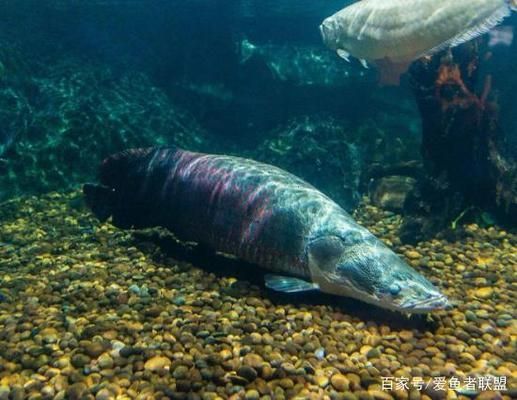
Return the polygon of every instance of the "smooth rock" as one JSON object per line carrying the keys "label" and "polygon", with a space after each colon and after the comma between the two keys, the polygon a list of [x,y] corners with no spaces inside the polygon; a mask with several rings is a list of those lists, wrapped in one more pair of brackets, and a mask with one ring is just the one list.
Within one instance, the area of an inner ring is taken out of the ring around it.
{"label": "smooth rock", "polygon": [[96,395],[95,398],[97,400],[111,400],[115,399],[115,397],[108,389],[104,388],[100,390],[99,390]]}
{"label": "smooth rock", "polygon": [[[178,365],[174,370],[173,375],[175,379],[187,379],[187,378],[189,374],[189,369],[187,366],[183,365]],[[171,366],[170,361],[171,360],[167,359],[169,362],[168,364],[167,361],[163,360],[157,360],[158,365],[160,369],[165,368],[164,365],[167,366]]]}
{"label": "smooth rock", "polygon": [[79,400],[86,394],[88,390],[87,386],[84,383],[81,382],[73,384],[66,389],[66,395],[68,399],[73,400]]}
{"label": "smooth rock", "polygon": [[324,388],[329,385],[329,378],[324,375],[320,375],[315,377],[315,382],[319,387]]}
{"label": "smooth rock", "polygon": [[340,392],[343,392],[349,390],[350,383],[349,379],[345,376],[341,374],[338,373],[331,376],[330,381],[330,382],[334,389]]}
{"label": "smooth rock", "polygon": [[[144,367],[146,370],[154,372],[162,370],[169,369],[172,363],[170,359],[164,356],[154,356],[146,361],[144,365]],[[180,367],[176,368],[177,369]]]}
{"label": "smooth rock", "polygon": [[88,364],[90,362],[90,358],[84,354],[80,353],[75,353],[72,357],[70,361],[73,366],[77,368],[81,368]]}
{"label": "smooth rock", "polygon": [[109,355],[105,353],[98,358],[98,364],[101,369],[109,369],[113,368],[114,363],[113,360],[110,355]]}
{"label": "smooth rock", "polygon": [[84,348],[85,353],[90,357],[92,358],[96,358],[100,356],[104,351],[105,350],[105,346],[100,342],[89,342]]}
{"label": "smooth rock", "polygon": [[9,387],[5,385],[1,385],[0,388],[0,400],[9,400],[9,396],[11,391]]}
{"label": "smooth rock", "polygon": [[254,389],[249,389],[251,390],[247,390],[245,394],[245,400],[259,400],[260,396],[259,392],[258,391]]}
{"label": "smooth rock", "polygon": [[474,291],[474,295],[479,298],[483,299],[487,299],[493,296],[494,291],[492,287],[482,287],[480,288],[479,288]]}
{"label": "smooth rock", "polygon": [[257,377],[258,376],[257,371],[253,368],[249,366],[243,365],[237,371],[237,375],[245,379],[249,382],[253,382]]}

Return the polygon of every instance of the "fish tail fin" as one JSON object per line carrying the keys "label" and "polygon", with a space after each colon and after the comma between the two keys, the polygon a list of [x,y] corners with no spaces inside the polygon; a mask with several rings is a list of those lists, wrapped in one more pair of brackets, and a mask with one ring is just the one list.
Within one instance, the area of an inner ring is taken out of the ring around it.
{"label": "fish tail fin", "polygon": [[83,184],[83,192],[87,206],[91,209],[95,216],[102,222],[104,222],[112,215],[115,197],[114,189],[103,185],[89,183]]}

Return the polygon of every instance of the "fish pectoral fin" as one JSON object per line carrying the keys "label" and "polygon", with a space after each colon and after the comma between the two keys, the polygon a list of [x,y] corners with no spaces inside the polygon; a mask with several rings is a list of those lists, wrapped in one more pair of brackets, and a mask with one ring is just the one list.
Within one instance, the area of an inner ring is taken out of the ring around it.
{"label": "fish pectoral fin", "polygon": [[342,49],[339,49],[336,51],[338,56],[348,62],[350,62],[350,53]]}
{"label": "fish pectoral fin", "polygon": [[283,276],[271,274],[267,274],[265,277],[265,286],[270,289],[281,292],[288,293],[292,293],[309,291],[314,290],[319,290],[319,286],[317,284],[293,277]]}

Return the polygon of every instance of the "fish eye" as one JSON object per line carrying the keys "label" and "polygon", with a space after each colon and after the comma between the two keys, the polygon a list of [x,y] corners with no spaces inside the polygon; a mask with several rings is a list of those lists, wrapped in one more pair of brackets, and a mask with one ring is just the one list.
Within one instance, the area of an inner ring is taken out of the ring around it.
{"label": "fish eye", "polygon": [[394,296],[399,294],[401,290],[401,289],[400,285],[396,284],[392,284],[389,288],[389,293]]}

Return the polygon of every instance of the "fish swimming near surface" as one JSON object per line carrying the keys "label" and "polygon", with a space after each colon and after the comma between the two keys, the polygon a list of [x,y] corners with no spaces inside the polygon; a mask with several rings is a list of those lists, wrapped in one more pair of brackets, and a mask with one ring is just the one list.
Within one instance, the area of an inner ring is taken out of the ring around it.
{"label": "fish swimming near surface", "polygon": [[411,62],[421,57],[459,45],[489,31],[517,8],[517,0],[363,0],[346,7],[323,21],[320,30],[325,44],[330,48],[336,50],[341,57],[346,59],[351,55],[367,63],[374,63],[380,68],[380,79],[382,83],[397,84],[401,74],[406,71]]}
{"label": "fish swimming near surface", "polygon": [[385,308],[410,313],[421,313],[449,306],[448,300],[435,286],[408,265],[369,231],[355,222],[352,217],[328,197],[306,182],[287,172],[271,165],[233,156],[203,154],[171,148],[130,149],[113,155],[104,160],[100,168],[100,184],[86,184],[83,189],[87,204],[102,222],[112,216],[112,223],[119,228],[142,228],[160,226],[167,228],[183,240],[198,242],[274,272],[265,276],[267,288],[283,292],[300,292],[317,290],[335,295],[351,297]]}

